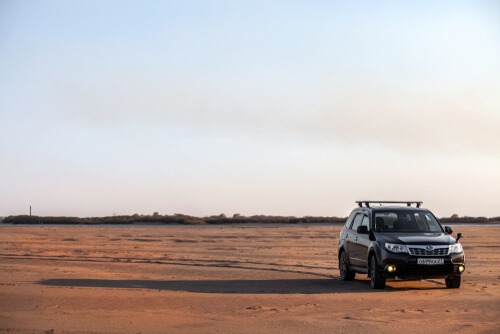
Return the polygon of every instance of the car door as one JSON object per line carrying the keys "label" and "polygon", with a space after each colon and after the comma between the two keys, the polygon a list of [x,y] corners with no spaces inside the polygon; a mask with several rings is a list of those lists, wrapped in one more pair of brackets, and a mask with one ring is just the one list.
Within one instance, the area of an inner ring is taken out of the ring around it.
{"label": "car door", "polygon": [[350,263],[354,266],[360,266],[361,262],[359,260],[359,249],[357,246],[358,239],[358,235],[356,231],[361,224],[363,219],[363,213],[357,213],[350,228],[349,229],[346,235],[346,245]]}
{"label": "car door", "polygon": [[[358,263],[356,266],[367,268],[368,264],[368,248],[370,243],[369,234],[358,234],[356,231],[355,241],[355,245],[356,263]],[[360,226],[367,226],[369,232],[371,227],[370,228],[369,218],[365,213],[362,217],[362,220]]]}

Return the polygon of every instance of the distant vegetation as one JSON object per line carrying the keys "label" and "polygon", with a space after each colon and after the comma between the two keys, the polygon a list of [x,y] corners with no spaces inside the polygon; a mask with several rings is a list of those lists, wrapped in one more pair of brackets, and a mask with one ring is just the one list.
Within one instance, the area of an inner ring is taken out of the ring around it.
{"label": "distant vegetation", "polygon": [[[168,215],[160,215],[156,212],[152,215],[141,215],[137,214],[126,216],[90,217],[85,218],[73,217],[47,217],[23,215],[4,217],[0,219],[0,223],[7,224],[82,224],[90,225],[109,224],[177,224],[186,225],[209,224],[271,224],[275,223],[284,224],[342,224],[346,222],[346,217],[314,217],[310,216],[302,217],[291,217],[259,215],[247,217],[237,214],[229,218],[223,214],[215,216],[203,217],[197,217],[180,214]],[[458,215],[453,215],[452,217],[439,219],[443,225],[458,224],[477,224],[500,223],[500,217],[487,218],[485,217],[458,217]]]}
{"label": "distant vegetation", "polygon": [[471,217],[467,216],[461,217],[454,217],[455,215],[454,216],[447,218],[441,218],[439,219],[442,225],[457,224],[481,224],[496,223],[500,223],[500,216],[498,217],[486,218],[488,217]]}
{"label": "distant vegetation", "polygon": [[102,224],[146,224],[150,223],[165,224],[181,224],[185,225],[208,224],[246,224],[250,223],[257,224],[281,223],[288,224],[316,223],[335,224],[343,224],[347,218],[331,217],[305,217],[299,218],[295,217],[267,216],[262,215],[246,217],[237,214],[232,217],[227,217],[223,214],[217,216],[203,217],[197,217],[180,214],[168,215],[160,215],[156,213],[152,215],[140,215],[97,217],[80,218],[78,217],[45,217],[24,215],[16,216],[10,216],[3,219],[3,224]]}

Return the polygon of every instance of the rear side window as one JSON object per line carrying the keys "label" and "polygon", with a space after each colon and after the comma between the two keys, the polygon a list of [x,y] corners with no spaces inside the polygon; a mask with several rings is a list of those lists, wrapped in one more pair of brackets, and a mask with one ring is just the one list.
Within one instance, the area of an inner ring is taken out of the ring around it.
{"label": "rear side window", "polygon": [[351,225],[354,217],[356,213],[357,212],[352,212],[347,220],[345,224],[345,225],[348,229]]}
{"label": "rear side window", "polygon": [[351,229],[354,230],[358,230],[356,229],[360,226],[363,219],[363,214],[359,213],[358,213],[354,219]]}

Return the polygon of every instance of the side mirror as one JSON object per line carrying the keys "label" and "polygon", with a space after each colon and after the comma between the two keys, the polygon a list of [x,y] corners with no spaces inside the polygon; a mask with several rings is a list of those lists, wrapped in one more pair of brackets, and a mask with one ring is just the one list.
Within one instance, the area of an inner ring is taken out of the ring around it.
{"label": "side mirror", "polygon": [[368,234],[368,227],[364,225],[360,226],[357,229],[357,233],[360,234]]}
{"label": "side mirror", "polygon": [[449,226],[445,226],[444,229],[445,227],[445,231],[446,233],[451,235],[453,232],[453,228]]}
{"label": "side mirror", "polygon": [[461,233],[457,233],[457,236],[456,241],[458,242],[461,237],[462,239],[463,234]]}

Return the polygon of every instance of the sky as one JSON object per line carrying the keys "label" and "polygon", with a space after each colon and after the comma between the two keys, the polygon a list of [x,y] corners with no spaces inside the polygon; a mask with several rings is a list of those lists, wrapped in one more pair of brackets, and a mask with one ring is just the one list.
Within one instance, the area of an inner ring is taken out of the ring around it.
{"label": "sky", "polygon": [[34,1],[0,0],[0,216],[28,214],[30,205],[35,216],[103,216],[127,214],[186,214],[198,216],[220,215],[347,216],[357,200],[419,200],[439,217],[458,216],[500,216],[500,1],[244,1],[150,1]]}

